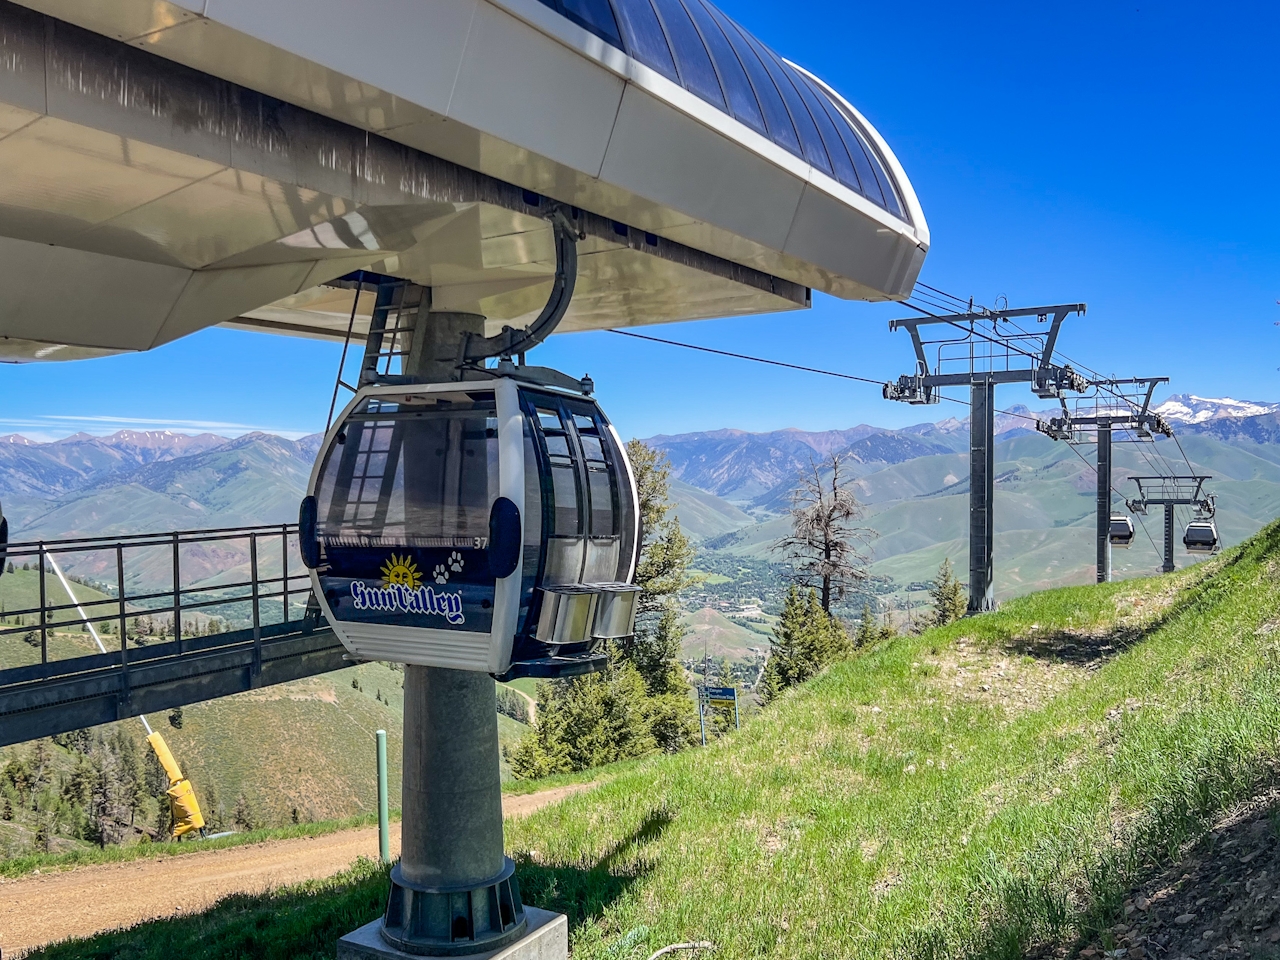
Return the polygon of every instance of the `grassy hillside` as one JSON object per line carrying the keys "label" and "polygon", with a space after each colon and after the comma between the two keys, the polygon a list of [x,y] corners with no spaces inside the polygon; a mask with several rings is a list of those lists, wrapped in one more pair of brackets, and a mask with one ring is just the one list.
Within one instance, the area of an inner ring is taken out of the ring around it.
{"label": "grassy hillside", "polygon": [[[0,637],[0,669],[40,663],[39,617],[27,614],[21,623],[8,611],[36,608],[40,603],[39,570],[23,570],[19,568],[0,577],[0,615],[5,629],[20,626],[28,627],[27,632]],[[50,660],[62,659],[88,655],[99,652],[90,635],[83,630],[78,616],[72,609],[50,615],[48,635],[48,655]],[[47,573],[45,588],[48,602],[52,605],[66,605],[71,601],[55,576]],[[73,584],[76,599],[82,603],[106,599],[105,594],[80,584]]]}
{"label": "grassy hillside", "polygon": [[[181,729],[173,727],[166,714],[150,715],[149,720],[164,736],[195,787],[208,818],[230,830],[238,799],[244,795],[258,824],[277,827],[300,822],[332,821],[376,813],[375,730],[387,730],[390,800],[393,809],[400,803],[403,708],[403,673],[380,663],[368,663],[333,673],[184,707]],[[29,852],[32,836],[31,823],[0,823],[0,858]],[[502,745],[513,746],[527,729],[526,725],[499,714],[499,734]],[[74,762],[69,751],[52,745],[56,775],[65,776]],[[118,724],[145,752],[144,729],[136,719]],[[0,768],[11,758],[31,755],[31,743],[0,749]],[[59,836],[54,850],[64,852],[84,843]],[[503,780],[510,776],[503,760]]]}
{"label": "grassy hillside", "polygon": [[[1083,446],[1077,455],[1069,446],[1033,433],[1004,441],[997,446],[996,483],[996,593],[1000,601],[1051,586],[1088,583],[1094,578],[1096,486],[1090,447]],[[943,454],[916,458],[860,476],[854,486],[860,500],[869,506],[866,523],[879,534],[872,545],[873,575],[892,579],[898,599],[906,598],[908,584],[929,581],[948,555],[959,572],[967,569],[968,462],[965,454]],[[1280,457],[1269,445],[1227,443],[1207,436],[1190,436],[1182,441],[1190,466],[1172,443],[1117,445],[1112,485],[1122,495],[1136,494],[1129,476],[1194,470],[1214,477],[1210,487],[1218,496],[1217,525],[1225,545],[1239,544],[1280,513],[1280,469],[1273,458]],[[776,559],[770,547],[790,528],[785,515],[760,520],[709,540],[707,546],[741,558]],[[1140,524],[1133,549],[1113,552],[1113,571],[1120,578],[1149,575],[1161,566],[1163,515],[1158,510]],[[1185,507],[1177,512],[1176,562],[1184,567],[1198,560],[1185,554],[1180,543],[1181,529],[1192,513]],[[1123,511],[1122,496],[1115,496],[1115,509]]]}
{"label": "grassy hillside", "polygon": [[678,504],[677,511],[681,526],[686,534],[697,540],[714,538],[749,525],[755,522],[751,516],[729,502],[679,480],[671,480],[671,497]]}
{"label": "grassy hillside", "polygon": [[[718,944],[717,957],[1018,957],[1031,947],[1071,946],[1117,922],[1124,892],[1202,830],[1216,812],[1259,787],[1280,757],[1280,525],[1272,525],[1240,550],[1170,577],[1053,591],[1020,598],[996,613],[883,645],[798,689],[713,747],[640,762],[597,788],[507,827],[527,901],[568,912],[575,959],[641,956],[668,943],[702,938]],[[128,942],[132,957],[329,957],[337,934],[380,914],[386,873],[362,867],[336,881],[266,897],[234,899],[202,916],[168,921],[44,951],[44,957],[106,957]]]}
{"label": "grassy hillside", "polygon": [[757,631],[736,622],[709,608],[685,615],[683,622],[687,630],[680,649],[680,658],[702,660],[704,653],[713,660],[724,658],[739,660],[747,658],[752,648],[768,648],[770,641],[766,626]]}

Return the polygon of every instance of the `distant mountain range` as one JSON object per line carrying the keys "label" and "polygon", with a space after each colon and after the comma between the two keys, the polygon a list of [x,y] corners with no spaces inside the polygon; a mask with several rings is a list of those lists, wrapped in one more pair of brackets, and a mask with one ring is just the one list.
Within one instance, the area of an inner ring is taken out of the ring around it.
{"label": "distant mountain range", "polygon": [[[730,429],[675,435],[658,435],[645,441],[667,453],[674,477],[752,512],[780,510],[780,496],[793,489],[797,475],[833,453],[841,454],[854,474],[861,475],[926,456],[968,451],[969,419],[949,418],[896,429],[882,428],[863,424],[844,430],[809,432],[794,428],[762,433]],[[1280,403],[1201,398],[1190,394],[1174,394],[1155,408],[1185,433],[1201,433],[1229,441],[1280,443]],[[1037,432],[1033,421],[1057,415],[1057,408],[1034,412],[1017,404],[996,415],[996,438],[999,443]]]}
{"label": "distant mountain range", "polygon": [[[787,529],[785,510],[799,473],[831,452],[845,456],[860,500],[869,508],[868,524],[880,533],[873,546],[873,572],[891,579],[901,590],[931,578],[945,556],[962,571],[967,568],[968,421],[954,418],[893,430],[861,425],[848,430],[808,433],[795,429],[756,434],[733,430],[655,437],[648,441],[670,457],[681,524],[709,550],[763,560],[776,559],[769,548]],[[1093,451],[1088,445],[1057,443],[1035,432],[1033,419],[1055,414],[1016,407],[997,417],[997,579],[999,596],[1088,579],[1092,576],[1094,507]],[[1174,395],[1160,406],[1178,432],[1180,446],[1164,440],[1154,444],[1123,444],[1117,447],[1114,486],[1123,493],[1130,486],[1128,476],[1191,470],[1214,476],[1210,486],[1219,496],[1218,525],[1226,544],[1238,542],[1280,514],[1280,404]],[[1121,575],[1151,571],[1158,561],[1159,523],[1151,522],[1131,551],[1116,551],[1114,566]]]}
{"label": "distant mountain range", "polygon": [[[929,456],[958,453],[969,449],[968,419],[951,418],[892,430],[863,424],[845,430],[809,432],[793,428],[758,434],[732,429],[676,435],[658,435],[645,441],[664,452],[671,462],[673,476],[687,484],[718,496],[749,512],[775,512],[781,510],[800,473],[833,454],[840,454],[853,475],[860,476],[897,464]],[[997,439],[1001,441],[1034,432],[1033,413],[1019,404],[996,416]]]}
{"label": "distant mountain range", "polygon": [[1228,398],[1207,399],[1190,394],[1175,394],[1153,408],[1171,422],[1197,425],[1224,419],[1242,419],[1280,413],[1280,403],[1252,401],[1241,401]]}
{"label": "distant mountain range", "polygon": [[[863,424],[848,429],[810,432],[794,429],[758,433],[729,429],[650,438],[671,459],[674,496],[683,527],[706,548],[767,560],[768,546],[785,529],[785,511],[798,474],[831,453],[842,454],[881,535],[875,546],[876,570],[903,585],[929,578],[944,555],[965,569],[969,431],[967,419],[949,418],[894,430]],[[47,444],[16,435],[0,437],[0,499],[16,540],[292,522],[321,441],[318,435],[295,441],[259,432],[235,438],[156,431],[121,431],[105,438],[80,434]],[[1093,511],[1092,450],[1056,443],[1034,432],[1035,414],[1023,406],[998,415],[998,577],[1020,589],[1085,579],[1092,560],[1089,532]],[[1280,512],[1280,404],[1174,395],[1159,406],[1180,434],[1181,450],[1170,443],[1122,445],[1117,456],[1116,487],[1123,490],[1129,474],[1184,469],[1183,450],[1196,471],[1212,474],[1220,505],[1219,525],[1229,543],[1248,535]],[[1138,547],[1116,562],[1119,568],[1150,569],[1151,544],[1140,537]]]}
{"label": "distant mountain range", "polygon": [[206,433],[194,436],[163,431],[121,431],[106,438],[80,434],[45,444],[14,435],[0,438],[0,501],[10,522],[11,538],[24,540],[296,521],[297,508],[321,440],[317,435],[294,441],[261,432],[231,439]]}

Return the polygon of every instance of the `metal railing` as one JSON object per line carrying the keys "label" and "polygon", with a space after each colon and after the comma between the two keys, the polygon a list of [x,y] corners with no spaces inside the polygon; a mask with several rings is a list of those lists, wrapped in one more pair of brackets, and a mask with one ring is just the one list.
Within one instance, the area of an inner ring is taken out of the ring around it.
{"label": "metal railing", "polygon": [[[257,645],[264,627],[301,619],[311,596],[309,576],[298,553],[296,523],[181,531],[113,537],[92,537],[9,544],[3,556],[7,585],[0,579],[0,597],[38,596],[38,601],[0,610],[0,677],[14,667],[34,664],[35,646],[42,665],[88,654],[87,644],[74,638],[76,629],[92,634],[97,646],[118,644],[120,664],[127,665],[130,658],[150,659],[148,647],[165,646],[165,655],[183,655],[195,639],[250,630]],[[32,650],[28,657],[15,656],[14,640],[23,640]],[[174,642],[164,643],[166,633]]]}

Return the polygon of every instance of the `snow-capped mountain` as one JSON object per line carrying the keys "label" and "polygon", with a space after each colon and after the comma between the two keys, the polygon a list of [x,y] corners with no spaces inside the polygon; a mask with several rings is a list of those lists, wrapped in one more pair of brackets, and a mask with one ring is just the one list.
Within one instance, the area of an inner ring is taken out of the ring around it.
{"label": "snow-capped mountain", "polygon": [[1280,403],[1235,400],[1231,398],[1203,398],[1189,394],[1174,394],[1153,409],[1174,423],[1200,424],[1208,421],[1229,418],[1247,418],[1280,412]]}

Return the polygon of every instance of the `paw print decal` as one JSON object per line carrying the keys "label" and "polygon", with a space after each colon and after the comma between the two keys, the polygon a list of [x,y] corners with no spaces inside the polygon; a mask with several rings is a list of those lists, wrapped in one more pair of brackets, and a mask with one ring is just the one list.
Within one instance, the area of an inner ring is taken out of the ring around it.
{"label": "paw print decal", "polygon": [[439,564],[434,567],[433,573],[433,577],[436,583],[442,585],[448,582],[449,578],[449,571],[444,564]]}
{"label": "paw print decal", "polygon": [[461,572],[464,564],[462,556],[456,551],[451,554],[448,562],[450,570],[455,573]]}

